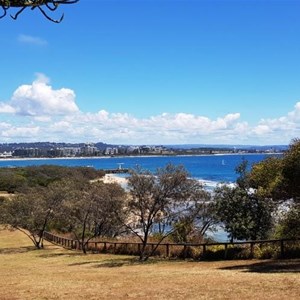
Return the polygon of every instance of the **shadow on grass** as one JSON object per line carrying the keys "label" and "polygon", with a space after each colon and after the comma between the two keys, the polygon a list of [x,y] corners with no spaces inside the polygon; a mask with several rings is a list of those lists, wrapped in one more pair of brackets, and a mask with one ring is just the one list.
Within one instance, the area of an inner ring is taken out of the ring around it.
{"label": "shadow on grass", "polygon": [[62,252],[48,252],[50,251],[48,250],[53,251],[47,247],[47,253],[43,253],[39,256],[42,258],[47,258],[64,257],[83,257],[86,255],[81,252],[77,252],[67,251],[60,249],[56,248],[54,249],[53,250],[58,251],[56,250],[62,250]]}
{"label": "shadow on grass", "polygon": [[300,259],[296,259],[292,260],[275,260],[265,261],[257,263],[249,264],[235,266],[223,267],[219,269],[223,270],[239,270],[243,272],[265,273],[300,273]]}
{"label": "shadow on grass", "polygon": [[111,268],[127,266],[146,265],[152,264],[156,264],[160,262],[160,260],[154,259],[150,259],[146,261],[141,261],[137,258],[115,258],[117,259],[112,259],[96,261],[87,261],[69,264],[69,266],[73,266],[86,265],[90,264],[93,268]]}
{"label": "shadow on grass", "polygon": [[1,248],[0,251],[0,255],[4,255],[15,254],[24,253],[34,251],[40,250],[33,246],[25,246],[27,247],[10,248]]}

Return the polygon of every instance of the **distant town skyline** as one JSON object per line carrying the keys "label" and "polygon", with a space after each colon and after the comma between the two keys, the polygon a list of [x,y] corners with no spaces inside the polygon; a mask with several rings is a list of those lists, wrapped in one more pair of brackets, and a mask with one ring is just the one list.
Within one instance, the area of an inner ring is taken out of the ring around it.
{"label": "distant town skyline", "polygon": [[1,19],[1,44],[4,50],[0,59],[0,143],[49,141],[58,142],[93,142],[102,141],[109,144],[146,145],[194,144],[287,145],[294,138],[300,137],[300,38],[300,1],[271,1],[142,0],[138,1],[128,0],[101,1],[81,0],[75,5],[60,6],[54,14],[66,13],[62,24],[54,24],[46,20],[35,10],[25,10],[16,21],[9,18]]}
{"label": "distant town skyline", "polygon": [[239,147],[225,146],[185,145],[181,146],[145,145],[141,146],[137,145],[109,145],[101,142],[99,143],[79,143],[75,144],[67,143],[57,143],[43,142],[41,143],[0,143],[0,159],[21,158],[44,158],[67,157],[85,157],[108,156],[115,156],[158,155],[165,156],[188,155],[202,155],[225,154],[232,154],[263,153],[267,154],[272,153],[283,153],[288,147],[283,145],[271,146],[243,146]]}

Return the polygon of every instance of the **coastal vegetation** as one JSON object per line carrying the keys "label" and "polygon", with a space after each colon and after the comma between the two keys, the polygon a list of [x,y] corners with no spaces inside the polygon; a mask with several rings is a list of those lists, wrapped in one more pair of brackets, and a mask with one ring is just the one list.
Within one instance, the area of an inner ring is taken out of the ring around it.
{"label": "coastal vegetation", "polygon": [[[183,166],[168,165],[158,169],[154,174],[138,167],[130,172],[126,190],[116,183],[105,183],[101,181],[104,173],[91,168],[72,168],[53,166],[14,168],[4,168],[0,170],[0,185],[2,190],[10,193],[10,197],[0,197],[0,223],[23,232],[30,238],[36,248],[43,248],[44,231],[50,231],[67,236],[78,241],[81,250],[86,254],[88,242],[96,239],[141,241],[142,245],[139,250],[139,260],[146,261],[152,256],[163,241],[188,243],[206,241],[206,231],[217,225],[223,226],[230,240],[255,240],[271,238],[299,238],[300,226],[299,216],[300,192],[299,188],[300,176],[300,140],[293,140],[287,151],[282,157],[266,159],[249,168],[244,160],[236,169],[239,175],[235,185],[220,184],[211,194],[196,180],[190,178],[188,173]],[[149,241],[155,244],[152,249],[146,248]]]}
{"label": "coastal vegetation", "polygon": [[[203,186],[197,181],[189,178],[187,171],[181,166],[177,166],[168,165],[164,168],[158,169],[155,174],[139,169],[132,172],[128,182],[128,188],[130,192],[130,199],[126,206],[126,213],[129,217],[130,222],[124,223],[125,227],[132,233],[139,238],[142,243],[139,255],[141,260],[146,260],[154,254],[159,244],[169,236],[175,233],[179,234],[179,224],[185,224],[185,226],[192,226],[197,215],[201,217],[202,208],[209,204],[209,194],[205,192]],[[151,251],[147,253],[146,248],[149,238],[154,235],[158,241]]]}

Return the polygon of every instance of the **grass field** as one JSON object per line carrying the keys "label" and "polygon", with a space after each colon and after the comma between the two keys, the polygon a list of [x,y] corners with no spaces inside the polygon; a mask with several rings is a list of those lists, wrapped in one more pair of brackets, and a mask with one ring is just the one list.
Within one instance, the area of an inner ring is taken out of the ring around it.
{"label": "grass field", "polygon": [[44,250],[35,250],[31,245],[29,240],[22,233],[0,230],[0,300],[27,299],[122,299],[300,299],[300,260],[273,261],[261,260],[212,262],[165,261],[157,260],[151,260],[146,263],[140,263],[134,258],[126,256],[101,255],[95,254],[84,255],[73,251],[65,250],[47,243]]}

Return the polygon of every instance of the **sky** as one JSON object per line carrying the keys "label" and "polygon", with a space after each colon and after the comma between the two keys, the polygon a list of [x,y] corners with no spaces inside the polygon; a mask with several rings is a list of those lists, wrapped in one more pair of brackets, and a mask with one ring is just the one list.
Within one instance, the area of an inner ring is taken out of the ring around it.
{"label": "sky", "polygon": [[0,143],[21,142],[101,142],[115,144],[227,144],[260,145],[287,144],[300,136],[300,1],[244,0],[229,1],[199,0],[80,0],[77,4],[61,5],[53,12],[43,5],[43,9],[50,17],[58,19],[64,12],[64,19],[59,25],[48,21],[37,8],[33,9],[27,8],[14,20],[8,15],[17,13],[17,9],[10,8],[0,22],[1,33],[0,38],[1,51],[0,60]]}

